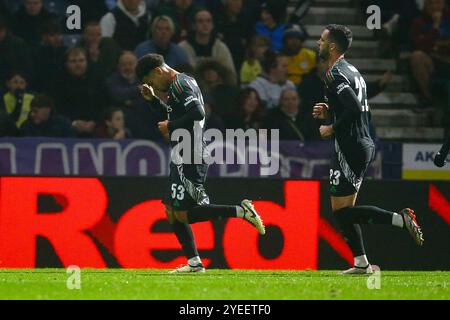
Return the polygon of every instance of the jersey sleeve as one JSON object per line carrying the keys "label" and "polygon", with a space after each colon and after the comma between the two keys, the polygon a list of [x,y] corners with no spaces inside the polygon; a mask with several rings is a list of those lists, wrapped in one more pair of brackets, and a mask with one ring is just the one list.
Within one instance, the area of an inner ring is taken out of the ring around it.
{"label": "jersey sleeve", "polygon": [[181,79],[177,76],[172,84],[171,83],[171,88],[175,97],[178,101],[178,102],[184,106],[185,112],[183,116],[175,120],[169,122],[169,131],[172,132],[177,129],[181,128],[188,129],[193,127],[195,121],[200,121],[204,119],[205,113],[202,100],[200,102],[201,93],[195,81],[196,80],[185,79]]}
{"label": "jersey sleeve", "polygon": [[343,112],[333,125],[334,130],[339,130],[340,127],[346,126],[350,124],[354,117],[362,111],[362,107],[360,102],[358,98],[353,90],[349,81],[345,76],[336,69],[332,69],[326,73],[326,83],[328,90],[336,95],[339,102],[344,108]]}
{"label": "jersey sleeve", "polygon": [[333,68],[326,73],[325,82],[329,90],[339,96],[340,93],[347,88],[351,89],[351,85],[348,79],[335,68]]}
{"label": "jersey sleeve", "polygon": [[196,107],[202,109],[204,108],[201,102],[198,98],[201,94],[198,86],[195,81],[188,79],[184,79],[178,76],[177,76],[170,86],[176,99],[183,105],[186,111],[191,110],[189,109]]}

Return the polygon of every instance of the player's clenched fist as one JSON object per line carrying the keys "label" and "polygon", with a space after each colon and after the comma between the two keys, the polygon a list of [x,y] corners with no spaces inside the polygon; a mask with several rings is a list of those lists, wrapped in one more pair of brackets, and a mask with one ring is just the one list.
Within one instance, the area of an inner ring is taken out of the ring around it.
{"label": "player's clenched fist", "polygon": [[166,138],[168,141],[169,135],[168,120],[164,120],[166,121],[158,122],[158,128],[161,133],[165,139]]}
{"label": "player's clenched fist", "polygon": [[313,112],[312,114],[313,118],[318,119],[324,119],[322,120],[328,119],[329,114],[328,111],[328,105],[324,103],[317,103],[313,108]]}
{"label": "player's clenched fist", "polygon": [[150,86],[146,84],[143,84],[140,88],[141,95],[142,95],[144,99],[150,101],[156,96],[153,88]]}

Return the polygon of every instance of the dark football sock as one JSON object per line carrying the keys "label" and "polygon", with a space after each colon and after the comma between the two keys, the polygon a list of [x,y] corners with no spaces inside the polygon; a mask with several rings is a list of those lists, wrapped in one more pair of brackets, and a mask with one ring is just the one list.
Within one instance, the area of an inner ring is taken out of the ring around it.
{"label": "dark football sock", "polygon": [[355,206],[353,207],[349,207],[338,210],[335,214],[343,215],[346,220],[351,223],[362,224],[373,224],[392,225],[393,217],[395,213],[373,206]]}
{"label": "dark football sock", "polygon": [[178,240],[182,247],[182,249],[188,260],[199,255],[197,250],[193,233],[190,224],[182,223],[176,220],[171,226]]}
{"label": "dark football sock", "polygon": [[192,208],[188,210],[187,214],[188,222],[191,224],[195,223],[200,222],[215,220],[237,217],[238,206],[222,205],[215,205],[209,204],[207,205],[197,206]]}
{"label": "dark football sock", "polygon": [[348,221],[344,216],[340,214],[340,210],[335,212],[335,216],[337,220],[342,233],[346,242],[349,246],[352,252],[354,257],[358,256],[365,255],[365,249],[364,247],[362,233],[360,225]]}

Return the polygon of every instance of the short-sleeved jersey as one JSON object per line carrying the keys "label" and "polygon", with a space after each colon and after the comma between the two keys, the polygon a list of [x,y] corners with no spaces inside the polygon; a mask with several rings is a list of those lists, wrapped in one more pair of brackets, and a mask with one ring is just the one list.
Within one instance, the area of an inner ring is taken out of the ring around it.
{"label": "short-sleeved jersey", "polygon": [[[335,128],[335,136],[336,142],[342,150],[349,152],[364,146],[373,144],[369,129],[371,115],[370,113],[367,95],[366,84],[358,70],[344,59],[339,59],[328,71],[325,78],[326,90],[326,98],[335,124],[343,115],[347,108],[354,107],[359,108],[358,112],[354,112],[352,116]],[[351,99],[356,101],[348,101]]]}

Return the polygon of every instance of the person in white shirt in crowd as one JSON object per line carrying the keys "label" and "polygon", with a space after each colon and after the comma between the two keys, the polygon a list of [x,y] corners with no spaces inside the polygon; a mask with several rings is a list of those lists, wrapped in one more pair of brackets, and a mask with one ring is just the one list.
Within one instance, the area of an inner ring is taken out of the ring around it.
{"label": "person in white shirt in crowd", "polygon": [[194,17],[194,33],[188,36],[187,40],[182,41],[179,45],[187,52],[191,65],[195,67],[198,63],[200,61],[206,58],[212,58],[223,64],[233,75],[234,81],[236,84],[236,69],[229,48],[219,39],[217,37],[214,31],[214,23],[212,14],[206,10],[199,10]]}
{"label": "person in white shirt in crowd", "polygon": [[267,109],[271,109],[277,107],[279,104],[281,93],[287,89],[296,89],[295,85],[292,81],[288,80],[288,61],[287,57],[281,54],[270,51],[266,53],[266,57],[263,64],[264,73],[259,76],[253,81],[250,83],[249,87],[254,88],[258,93],[261,99],[265,104]]}

